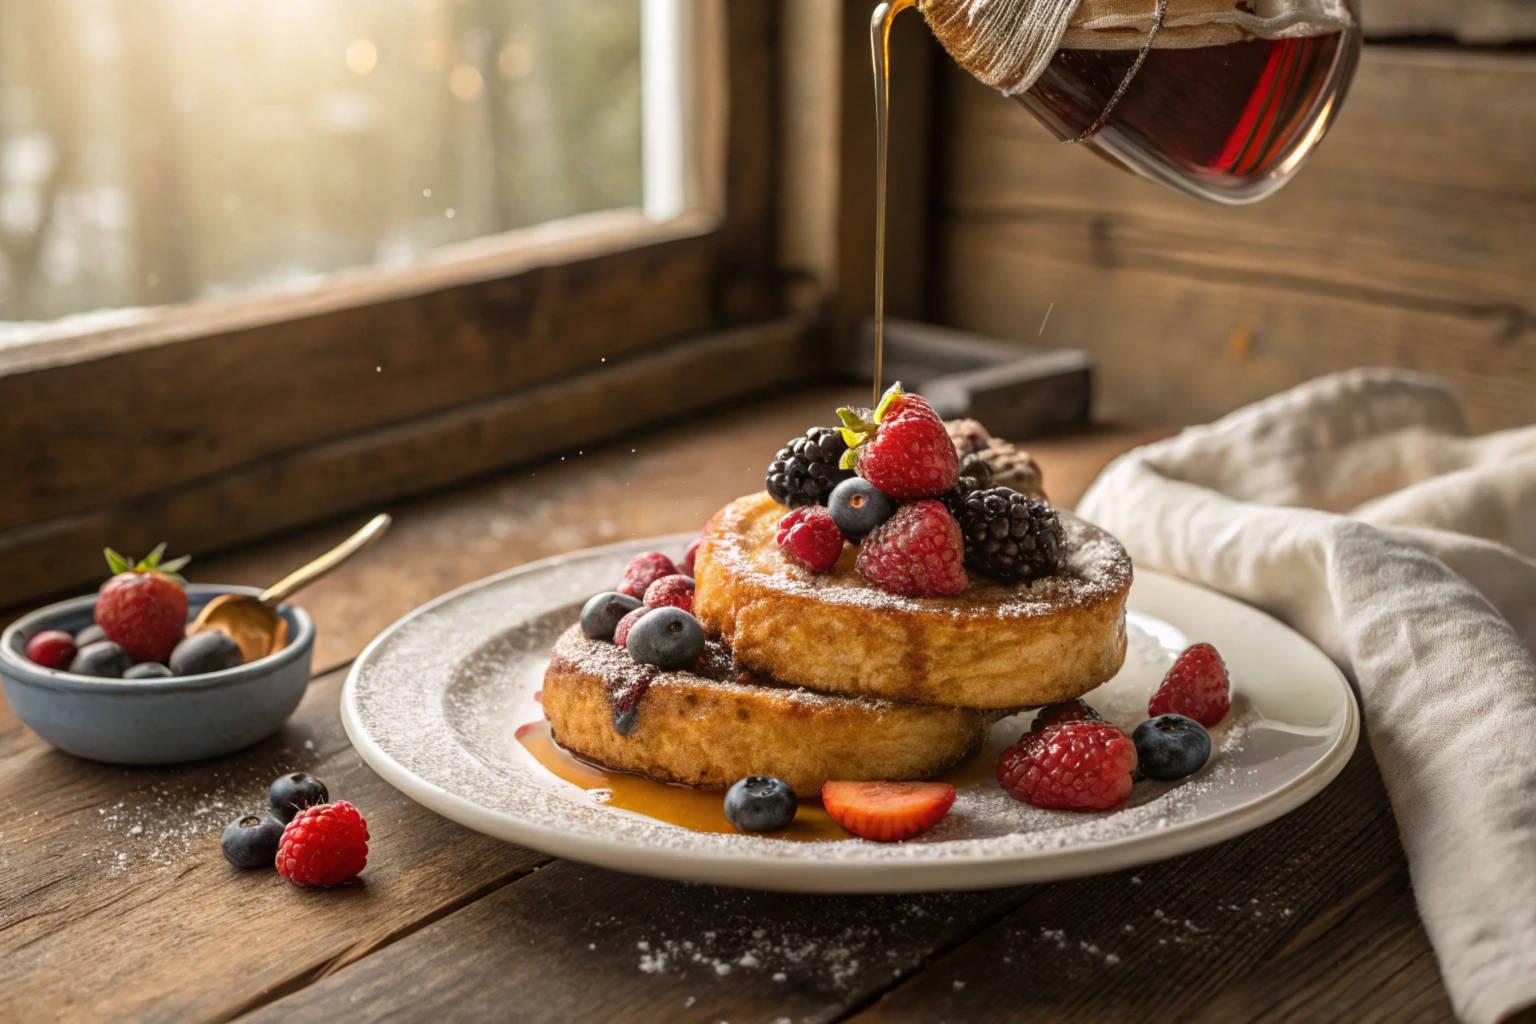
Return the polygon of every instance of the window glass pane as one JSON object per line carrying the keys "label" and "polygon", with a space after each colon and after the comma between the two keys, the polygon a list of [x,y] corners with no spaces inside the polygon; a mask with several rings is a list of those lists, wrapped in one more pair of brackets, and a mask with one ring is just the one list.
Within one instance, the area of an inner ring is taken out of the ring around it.
{"label": "window glass pane", "polygon": [[642,205],[639,0],[0,0],[0,322],[0,342],[26,340],[16,321],[48,320],[83,311],[159,304],[304,283],[341,267],[405,263],[432,247],[578,213]]}

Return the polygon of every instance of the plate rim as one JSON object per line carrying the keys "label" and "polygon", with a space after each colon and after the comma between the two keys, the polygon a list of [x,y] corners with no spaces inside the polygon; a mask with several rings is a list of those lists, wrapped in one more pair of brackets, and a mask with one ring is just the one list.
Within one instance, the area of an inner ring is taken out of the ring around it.
{"label": "plate rim", "polygon": [[[394,759],[370,734],[357,711],[358,682],[377,649],[414,620],[462,596],[517,577],[547,570],[568,562],[639,545],[662,547],[686,542],[697,536],[693,531],[620,541],[546,557],[463,584],[412,609],[373,638],[351,662],[340,696],[341,719],[349,740],[370,769],[413,801],[474,831],[554,856],[632,874],[695,883],[791,892],[865,894],[979,889],[1062,880],[1142,866],[1224,842],[1284,816],[1314,798],[1341,773],[1359,743],[1360,715],[1354,692],[1340,668],[1309,639],[1265,611],[1196,582],[1142,567],[1137,573],[1195,589],[1254,613],[1320,654],[1344,696],[1346,723],[1332,745],[1313,763],[1281,787],[1213,815],[1158,830],[1054,849],[994,855],[979,853],[875,862],[853,859],[802,860],[745,850],[727,857],[574,832],[484,806],[429,781]],[[742,880],[752,867],[768,868],[760,879]]]}

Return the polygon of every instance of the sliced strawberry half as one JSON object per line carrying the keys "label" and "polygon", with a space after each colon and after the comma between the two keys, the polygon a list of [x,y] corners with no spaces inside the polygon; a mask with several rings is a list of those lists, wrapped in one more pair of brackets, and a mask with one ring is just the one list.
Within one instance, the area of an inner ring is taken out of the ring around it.
{"label": "sliced strawberry half", "polygon": [[821,795],[825,809],[836,822],[851,833],[865,839],[883,842],[894,842],[911,838],[929,830],[946,816],[955,800],[954,786],[938,782],[870,782],[832,781],[824,784]]}

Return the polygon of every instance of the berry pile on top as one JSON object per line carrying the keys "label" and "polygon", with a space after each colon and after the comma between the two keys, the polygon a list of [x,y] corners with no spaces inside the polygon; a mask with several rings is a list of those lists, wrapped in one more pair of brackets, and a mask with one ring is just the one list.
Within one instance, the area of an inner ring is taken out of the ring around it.
{"label": "berry pile on top", "polygon": [[[1062,558],[1063,531],[1059,518],[1040,493],[1038,471],[1028,456],[992,439],[972,420],[948,427],[921,396],[906,392],[898,381],[885,394],[874,411],[839,409],[840,428],[817,427],[783,447],[769,466],[766,483],[769,495],[792,510],[781,520],[776,539],[785,557],[813,574],[831,572],[848,542],[859,546],[855,567],[866,581],[897,594],[917,597],[958,595],[969,586],[971,572],[1003,583],[1026,584],[1057,572]],[[1008,482],[996,478],[1000,468]]]}
{"label": "berry pile on top", "polygon": [[31,637],[26,646],[27,658],[44,667],[93,677],[138,680],[204,674],[241,666],[244,656],[235,641],[224,632],[210,631],[187,635],[188,600],[180,570],[191,560],[186,556],[162,562],[166,545],[162,543],[149,555],[135,563],[109,548],[104,552],[114,575],[102,585],[94,610],[94,624],[73,635],[59,630],[45,630]]}
{"label": "berry pile on top", "polygon": [[[692,615],[694,584],[691,574],[681,571],[666,554],[650,551],[634,557],[626,568],[617,588],[596,595],[586,602],[580,616],[580,628],[589,639],[608,641],[626,649],[636,664],[653,666],[665,672],[691,668],[704,652],[705,634],[702,624]],[[682,567],[691,571],[697,542],[689,548]]]}

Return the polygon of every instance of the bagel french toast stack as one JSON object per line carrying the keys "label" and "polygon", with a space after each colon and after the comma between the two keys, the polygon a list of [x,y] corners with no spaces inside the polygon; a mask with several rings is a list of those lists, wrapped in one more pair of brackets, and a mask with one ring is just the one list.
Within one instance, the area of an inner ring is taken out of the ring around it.
{"label": "bagel french toast stack", "polygon": [[578,623],[559,638],[543,684],[543,706],[556,742],[586,761],[672,783],[723,788],[754,776],[770,776],[805,798],[832,784],[914,783],[941,775],[980,749],[995,721],[1026,708],[1072,701],[1115,675],[1126,655],[1125,605],[1132,578],[1130,558],[1113,536],[1047,504],[1034,460],[970,420],[943,424],[923,400],[897,384],[874,410],[839,409],[840,426],[816,428],[785,446],[769,466],[765,491],[740,497],[715,514],[680,564],[656,552],[635,558],[614,590],[590,599]]}

